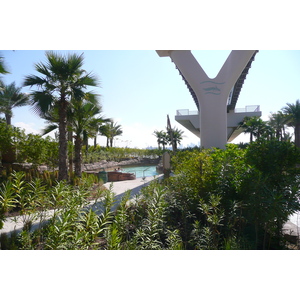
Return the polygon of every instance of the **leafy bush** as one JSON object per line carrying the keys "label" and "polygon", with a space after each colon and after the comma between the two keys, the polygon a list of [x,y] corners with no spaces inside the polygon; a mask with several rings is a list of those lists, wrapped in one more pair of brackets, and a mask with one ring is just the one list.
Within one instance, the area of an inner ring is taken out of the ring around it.
{"label": "leafy bush", "polygon": [[2,157],[3,162],[7,162],[11,163],[16,162],[21,163],[25,163],[25,162],[34,164],[34,166],[45,164],[53,168],[57,166],[58,158],[58,144],[56,141],[49,137],[44,138],[39,135],[33,134],[28,134],[26,135],[24,131],[17,127],[7,125],[3,123],[0,123],[0,150]]}
{"label": "leafy bush", "polygon": [[[62,182],[46,190],[39,181],[24,183],[22,175],[13,175],[12,180],[1,187],[1,196],[8,204],[2,205],[7,210],[11,209],[11,205],[20,205],[24,211],[31,212],[38,207],[43,207],[40,202],[49,201],[55,210],[55,214],[46,227],[32,233],[26,228],[19,236],[18,243],[10,243],[24,249],[152,249],[283,249],[285,246],[282,234],[282,226],[290,214],[300,209],[299,200],[299,151],[290,143],[260,140],[243,149],[233,145],[227,145],[226,150],[215,149],[179,151],[172,158],[174,176],[161,182],[155,180],[148,186],[143,188],[140,194],[132,200],[127,192],[115,211],[114,195],[110,189],[100,194],[100,211],[93,211],[87,206],[88,188],[93,184],[92,180],[83,186],[73,187]],[[8,244],[6,236],[2,238]]]}
{"label": "leafy bush", "polygon": [[[187,247],[201,247],[200,240],[207,236],[207,247],[211,248],[211,242],[215,249],[225,248],[228,241],[234,242],[237,247],[237,241],[243,241],[243,247],[250,248],[283,248],[281,231],[283,224],[291,214],[300,209],[298,198],[299,194],[299,151],[291,143],[272,141],[260,141],[252,144],[247,149],[240,149],[234,145],[228,145],[226,150],[214,149],[181,153],[173,159],[176,175],[170,182],[173,196],[169,198],[170,218],[174,224],[179,224]],[[217,231],[219,238],[214,240],[214,235]]]}
{"label": "leafy bush", "polygon": [[0,149],[1,159],[3,162],[7,162],[11,163],[16,161],[17,154],[16,151],[19,148],[19,144],[22,139],[24,139],[25,135],[24,130],[22,130],[16,127],[5,124],[0,122]]}

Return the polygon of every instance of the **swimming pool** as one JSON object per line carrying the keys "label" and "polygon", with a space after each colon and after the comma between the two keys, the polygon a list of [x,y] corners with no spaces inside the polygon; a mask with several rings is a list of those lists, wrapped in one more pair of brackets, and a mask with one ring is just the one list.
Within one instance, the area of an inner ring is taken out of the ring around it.
{"label": "swimming pool", "polygon": [[134,173],[136,176],[136,178],[140,178],[144,177],[155,176],[159,174],[156,170],[156,165],[152,165],[144,166],[146,165],[141,166],[134,165],[130,166],[122,166],[120,167],[122,172],[127,173]]}

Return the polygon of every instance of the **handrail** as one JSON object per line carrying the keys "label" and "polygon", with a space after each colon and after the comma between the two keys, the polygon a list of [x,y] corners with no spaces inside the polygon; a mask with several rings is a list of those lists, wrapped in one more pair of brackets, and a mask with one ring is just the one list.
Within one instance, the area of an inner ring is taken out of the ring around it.
{"label": "handrail", "polygon": [[144,171],[143,169],[143,178],[145,178],[145,173],[144,172],[150,168],[149,166],[148,169],[147,167]]}
{"label": "handrail", "polygon": [[197,111],[191,111],[188,109],[180,109],[182,110],[177,110],[177,116],[182,115],[197,115],[200,113]]}
{"label": "handrail", "polygon": [[237,108],[233,111],[236,113],[252,112],[260,112],[260,105],[249,105],[244,108]]}
{"label": "handrail", "polygon": [[[260,105],[249,105],[242,108],[235,108],[234,112],[237,113],[254,112],[260,112]],[[188,109],[181,109],[176,111],[178,117],[179,116],[195,115],[199,115],[199,111],[191,111]]]}

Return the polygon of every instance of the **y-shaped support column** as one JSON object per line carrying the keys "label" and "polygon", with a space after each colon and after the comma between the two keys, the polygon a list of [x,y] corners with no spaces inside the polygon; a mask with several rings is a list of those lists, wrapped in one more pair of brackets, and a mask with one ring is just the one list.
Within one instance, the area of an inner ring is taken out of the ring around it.
{"label": "y-shaped support column", "polygon": [[230,91],[238,79],[247,64],[255,52],[255,50],[239,51],[232,51],[216,77],[212,79],[208,77],[200,65],[192,54],[190,50],[157,50],[158,55],[162,57],[169,56],[176,65],[179,70],[196,94],[199,103],[200,113],[200,129],[201,147],[207,148],[216,147],[224,149],[227,142],[227,102]]}

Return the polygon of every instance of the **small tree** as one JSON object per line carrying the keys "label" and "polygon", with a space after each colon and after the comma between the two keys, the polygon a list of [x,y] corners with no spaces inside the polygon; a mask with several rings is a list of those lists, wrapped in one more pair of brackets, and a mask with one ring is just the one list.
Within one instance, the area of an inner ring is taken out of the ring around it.
{"label": "small tree", "polygon": [[82,97],[81,101],[75,99],[72,106],[71,117],[71,123],[72,129],[75,134],[75,175],[79,177],[81,176],[81,167],[82,159],[81,152],[84,139],[88,137],[88,131],[90,130],[93,117],[101,112],[101,109],[97,101],[96,95],[89,93],[87,93],[83,99]]}
{"label": "small tree", "polygon": [[284,139],[286,135],[285,131],[286,121],[286,117],[283,113],[282,111],[279,111],[276,113],[271,114],[268,124],[272,127],[275,132],[275,136],[277,140],[284,140]]}
{"label": "small tree", "polygon": [[[167,139],[169,143],[169,144],[173,146],[173,151],[176,152],[179,143],[179,146],[183,138],[183,131],[175,127],[174,128],[167,130]],[[172,134],[171,132],[172,130]]]}
{"label": "small tree", "polygon": [[289,142],[273,140],[269,141],[261,140],[251,144],[247,150],[246,155],[246,161],[251,167],[244,181],[243,188],[246,207],[248,207],[248,213],[247,218],[252,221],[255,226],[256,238],[256,244],[260,238],[259,233],[263,234],[260,244],[264,249],[267,245],[268,236],[274,237],[279,244],[282,234],[282,225],[287,221],[289,216],[300,209],[299,200],[299,178],[300,172],[297,166],[300,162],[300,151]]}
{"label": "small tree", "polygon": [[118,125],[112,121],[110,121],[100,127],[100,134],[106,137],[107,139],[107,147],[113,147],[113,141],[116,136],[122,135],[123,131],[122,130],[121,125]]}
{"label": "small tree", "polygon": [[163,150],[165,150],[165,145],[167,145],[167,136],[166,131],[165,133],[162,129],[161,131],[155,130],[153,134],[154,134],[157,139],[158,147],[159,150],[161,150],[161,145],[163,146]]}
{"label": "small tree", "polygon": [[298,99],[295,104],[293,104],[287,103],[287,106],[282,109],[286,116],[286,119],[287,125],[293,127],[294,129],[295,143],[296,147],[300,148],[300,102]]}
{"label": "small tree", "polygon": [[254,142],[253,141],[253,137],[255,137],[258,139],[265,133],[266,129],[266,122],[265,122],[259,117],[255,116],[253,117],[245,117],[241,125],[242,128],[244,128],[244,132],[246,133],[250,133],[250,143]]}
{"label": "small tree", "polygon": [[13,115],[12,110],[17,107],[21,107],[27,105],[29,105],[29,95],[24,93],[21,93],[21,89],[20,87],[16,87],[15,82],[12,83],[8,85],[4,85],[2,89],[0,91],[0,113],[4,113],[6,119],[6,123],[11,126],[11,119]]}
{"label": "small tree", "polygon": [[12,163],[16,161],[17,157],[17,150],[19,146],[20,141],[24,139],[25,135],[24,131],[19,128],[12,126],[8,126],[7,124],[3,123],[0,122],[0,148],[1,158],[2,162]]}

